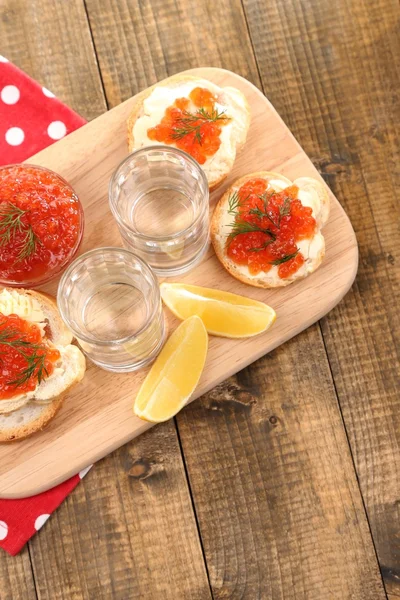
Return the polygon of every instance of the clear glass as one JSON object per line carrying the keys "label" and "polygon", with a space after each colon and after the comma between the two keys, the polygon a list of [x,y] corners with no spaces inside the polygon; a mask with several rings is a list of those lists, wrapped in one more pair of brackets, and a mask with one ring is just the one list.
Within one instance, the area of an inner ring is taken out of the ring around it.
{"label": "clear glass", "polygon": [[195,160],[184,152],[168,146],[159,145],[142,148],[128,156],[119,166],[110,181],[109,192],[110,208],[117,222],[125,246],[143,258],[153,269],[159,275],[168,277],[184,273],[200,262],[208,247],[209,241],[209,191],[207,179],[204,172]]}
{"label": "clear glass", "polygon": [[148,364],[156,357],[162,346],[165,334],[164,320],[158,282],[151,268],[137,256],[128,250],[110,247],[94,249],[78,257],[66,270],[59,283],[57,299],[59,310],[64,321],[74,334],[86,355],[99,366],[107,370],[119,372],[134,371]]}

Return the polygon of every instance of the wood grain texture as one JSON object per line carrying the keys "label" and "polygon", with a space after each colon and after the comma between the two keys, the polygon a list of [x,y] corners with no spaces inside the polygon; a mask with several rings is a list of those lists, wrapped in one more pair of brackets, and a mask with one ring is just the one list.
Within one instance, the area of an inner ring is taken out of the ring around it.
{"label": "wood grain texture", "polygon": [[[349,2],[287,3],[271,2],[265,11],[265,3],[245,0],[244,4],[262,79],[267,93],[346,208],[356,232],[360,251],[360,266],[355,287],[342,304],[322,321],[322,328],[330,362],[387,591],[400,595],[400,451],[400,371],[399,366],[400,314],[398,308],[400,281],[400,211],[399,126],[400,99],[396,91],[400,86],[399,35],[397,25],[400,15],[399,2],[388,0],[373,2]],[[263,35],[268,26],[269,36]]]}
{"label": "wood grain texture", "polygon": [[[314,512],[310,498],[314,497],[310,490],[318,489],[318,481],[321,467],[314,456],[307,462],[306,481],[299,477],[297,481],[293,480],[292,487],[297,493],[291,501],[285,483],[286,471],[292,479],[298,466],[297,455],[290,453],[290,446],[275,444],[279,449],[270,468],[266,463],[264,440],[259,437],[257,445],[249,439],[249,433],[243,427],[243,413],[247,402],[257,401],[251,411],[265,411],[264,421],[273,416],[280,404],[271,403],[271,414],[267,412],[270,406],[272,360],[274,365],[279,364],[280,386],[277,397],[279,401],[285,394],[290,402],[293,388],[297,389],[299,380],[305,397],[309,397],[308,388],[305,392],[304,375],[297,370],[289,374],[284,355],[287,345],[245,371],[242,376],[230,380],[216,391],[216,397],[211,395],[205,398],[206,408],[201,409],[201,420],[193,420],[192,427],[185,428],[185,449],[193,464],[196,450],[202,469],[196,467],[191,475],[191,481],[200,499],[207,497],[207,487],[211,481],[213,494],[209,506],[202,506],[200,524],[205,543],[206,555],[210,565],[210,577],[218,598],[253,598],[262,597],[250,593],[255,589],[274,585],[272,598],[284,599],[282,588],[293,595],[288,586],[294,585],[296,598],[348,598],[345,582],[339,587],[335,568],[332,577],[318,583],[318,571],[327,572],[327,561],[334,565],[337,559],[342,564],[341,558],[336,558],[336,550],[343,547],[339,537],[341,530],[346,535],[346,527],[333,532],[333,539],[337,542],[335,551],[328,555],[314,553],[307,539],[317,541],[319,547],[328,548],[330,543],[325,540],[321,542],[315,532],[310,530],[307,520],[303,522],[301,517]],[[97,49],[110,105],[114,105],[156,80],[185,68],[208,63],[235,70],[258,84],[257,68],[250,50],[251,48],[241,7],[238,2],[185,2],[181,0],[175,2],[147,1],[141,2],[89,0],[88,10]],[[332,29],[336,44],[341,44],[341,27],[337,24],[346,18],[348,22],[346,31],[348,36],[354,18],[347,3],[340,0],[328,6],[326,2],[300,4],[296,2],[278,3],[247,3],[246,8],[252,8],[252,24],[247,13],[252,32],[256,26],[260,34],[265,38],[263,42],[267,48],[267,55],[264,54],[263,81],[267,93],[291,127],[308,146],[308,151],[315,159],[322,172],[329,175],[329,182],[341,195],[341,199],[345,205],[344,194],[348,191],[349,185],[343,190],[336,188],[336,181],[347,166],[342,156],[333,156],[331,150],[335,137],[336,118],[331,125],[326,110],[335,115],[333,107],[325,107],[323,116],[317,112],[304,116],[305,107],[298,103],[306,94],[313,94],[313,81],[307,73],[307,68],[300,64],[300,70],[290,64],[298,50],[302,48],[309,35],[313,46],[313,55],[309,55],[315,80],[323,79],[324,93],[328,94],[330,103],[335,103],[332,87],[341,75],[335,71],[326,72],[316,68],[319,53],[324,52],[327,59],[335,60],[330,45],[325,46],[322,39],[320,49],[315,42],[316,30],[323,24],[328,30]],[[346,567],[345,574],[352,570],[354,594],[360,594],[363,564],[372,565],[371,569],[366,578],[367,597],[380,599],[382,595],[377,582],[378,578],[373,566],[373,550],[365,530],[365,518],[359,512],[359,501],[356,496],[355,508],[344,510],[340,518],[340,510],[335,504],[327,516],[355,522],[351,527],[355,540],[350,549],[346,549],[346,556],[351,557],[358,556],[359,549],[364,546],[365,555],[352,567]],[[322,343],[317,328],[313,327],[289,343],[291,355],[307,356],[304,360],[308,363],[310,347],[317,350],[310,353],[314,363],[311,375],[307,370],[309,380],[318,391],[318,401],[313,398],[318,416],[330,414],[327,408],[329,402],[326,398],[320,399],[321,390],[327,389],[327,366],[316,359],[321,356]],[[93,546],[89,553],[87,542],[81,547],[91,558],[89,582],[97,586],[95,575],[102,580],[102,571],[111,572],[105,564],[109,559],[103,547],[104,540],[116,537],[126,547],[124,542],[135,522],[122,524],[119,520],[113,527],[107,526],[107,538],[104,533],[96,536],[92,531],[84,534],[95,536]],[[386,71],[393,68],[396,48],[393,35],[396,16],[392,3],[380,0],[372,6],[368,1],[368,7],[377,22],[377,14],[386,23],[386,10],[390,11],[389,15],[391,35],[384,40],[385,54],[383,61]],[[340,506],[345,507],[353,493],[350,472],[345,473],[341,479],[339,466],[341,462],[343,449],[343,436],[333,434],[337,452],[328,457],[325,447],[321,449],[325,464],[331,465],[336,481],[349,490],[344,499],[339,496],[337,500]],[[101,495],[105,485],[116,486],[120,476],[120,471],[114,472],[109,468],[103,470],[102,465],[111,459],[100,462],[102,480],[95,488],[91,483],[96,471],[77,489],[76,494],[89,486],[95,502],[101,501]],[[65,85],[62,71],[53,72],[54,59],[50,59],[49,53],[55,49],[61,67],[66,59],[62,54],[65,50],[54,40],[51,49],[44,38],[40,46],[48,52],[44,65],[37,61],[38,68],[46,69],[59,79],[60,88]],[[316,435],[312,428],[314,413],[307,402],[307,409],[303,408],[300,413],[303,420],[310,413],[310,423],[306,426],[307,435],[303,435],[304,449],[300,457],[310,456]],[[49,549],[40,559],[41,567],[36,566],[36,575],[42,579],[41,594],[45,597],[50,597],[52,587],[45,585],[47,575],[46,564],[52,549],[51,539],[43,546]],[[271,502],[272,513],[264,534],[254,505],[257,501],[265,509]],[[53,582],[57,576],[64,582],[67,572],[66,564],[57,561],[57,553],[53,552],[51,569]],[[124,569],[114,568],[112,581],[106,589],[111,593],[112,585],[123,590],[128,577]],[[145,540],[136,537],[139,547],[135,552],[142,555],[144,543],[157,547],[156,536],[152,528],[147,528]],[[83,598],[87,592],[87,584],[80,578],[78,583],[64,598]],[[310,560],[300,569],[301,579],[297,582],[300,558],[312,556],[314,563],[310,579],[303,583],[303,575],[310,573]],[[287,510],[289,501],[293,503],[296,526],[291,520],[288,524],[277,519]],[[71,511],[75,520],[82,509],[81,505],[67,509],[65,504],[57,513],[60,517],[64,514],[67,523]],[[299,445],[299,424],[294,413],[291,414],[289,432]],[[221,446],[206,449],[207,461],[202,457],[203,439],[216,437]],[[26,46],[20,43],[15,49],[14,60],[22,66],[23,56],[26,52]],[[72,533],[78,556],[82,556],[78,527],[73,527]],[[228,485],[228,489],[244,489],[235,499],[234,507],[229,504],[231,500],[224,487]],[[320,513],[316,513],[316,522],[325,534],[330,534],[334,519],[328,525],[318,520]],[[130,444],[129,448],[134,447],[148,436],[150,440],[159,432],[157,428]],[[24,6],[24,12],[15,16],[12,28],[23,19],[26,12],[26,4],[18,1],[18,7]],[[159,595],[156,588],[149,581],[148,597],[159,598],[166,594]],[[47,538],[52,519],[33,541]],[[270,472],[278,474],[277,482],[282,481],[282,486],[277,486],[276,494],[271,494],[271,487],[275,484]],[[199,408],[194,404],[181,416],[187,419]],[[359,55],[356,36],[352,48],[355,65]],[[350,316],[354,323],[358,318],[358,307],[353,305]],[[41,1],[42,13],[46,13],[48,7],[57,3]],[[51,535],[56,546],[62,523]],[[269,551],[273,554],[273,567],[266,563],[265,558]],[[280,511],[279,504],[281,489],[284,490],[284,509]],[[328,428],[331,432],[327,439],[332,440],[332,428],[325,423],[321,425],[323,433]],[[300,6],[307,19],[307,28],[299,17]],[[207,402],[211,405],[216,398],[219,409],[209,410]],[[241,541],[241,532],[247,528],[252,533]],[[243,557],[243,548],[251,551],[244,561],[234,557]],[[258,474],[256,466],[260,455],[263,471]],[[272,420],[270,424],[274,435],[279,421]],[[157,496],[145,497],[148,504],[157,502]],[[330,587],[332,582],[338,591],[339,596],[333,596]],[[330,481],[323,476],[322,480],[327,481],[328,489],[327,496],[331,495]],[[326,143],[325,152],[320,151],[321,138]],[[81,112],[86,115],[91,108],[90,102]],[[225,407],[225,400],[232,396],[236,399]],[[192,28],[190,37],[181,34],[188,28]],[[366,229],[373,229],[373,220],[365,224]],[[347,472],[348,457],[344,443],[345,463]],[[260,45],[260,37],[254,41],[258,53]],[[237,477],[230,476],[229,469],[236,464],[233,471]],[[69,14],[65,19],[65,28],[69,28]],[[96,562],[96,552],[102,557],[101,562]],[[357,131],[353,131],[351,141],[359,135]],[[257,376],[254,387],[251,382],[255,372]],[[281,569],[276,578],[272,577],[277,571],[277,564]],[[3,555],[0,556],[0,568],[4,566]],[[268,395],[264,397],[261,390],[268,389]],[[53,90],[61,97],[61,92],[53,86]],[[332,422],[337,424],[337,414],[334,408],[335,417]],[[359,7],[364,11],[366,3],[362,2]],[[9,52],[2,48],[2,52],[12,58]],[[369,490],[373,489],[372,479],[369,483]],[[79,87],[73,91],[79,96]],[[391,80],[389,75],[386,79],[388,85]],[[356,523],[358,517],[360,524],[359,530]],[[261,414],[257,412],[256,424]],[[252,422],[252,432],[257,428]],[[217,415],[217,427],[213,422]],[[392,595],[389,600],[395,600],[396,596]],[[342,146],[342,152],[349,146]],[[301,404],[306,400],[302,395]],[[246,456],[253,458],[250,463]],[[282,21],[285,26],[282,34]],[[352,355],[349,362],[354,363]],[[259,552],[261,559],[256,560]],[[303,88],[307,84],[307,93]],[[109,523],[105,519],[104,527]],[[306,534],[302,534],[302,525]],[[153,539],[147,539],[153,533]],[[313,98],[314,107],[317,100]],[[301,474],[305,471],[302,465]],[[350,105],[355,101],[352,97]],[[345,306],[344,302],[338,310]],[[272,574],[268,581],[268,573]],[[86,39],[84,30],[82,36]],[[140,453],[134,457],[144,455]],[[60,589],[56,583],[56,590]]]}
{"label": "wood grain texture", "polygon": [[57,0],[37,0],[30,2],[23,0],[0,0],[0,24],[2,52],[11,61],[56,94],[59,98],[88,120],[95,118],[104,112],[106,106],[101,86],[100,78],[87,20],[84,4],[82,0],[71,0],[64,2]]}
{"label": "wood grain texture", "polygon": [[[99,369],[90,363],[83,381],[72,389],[50,427],[33,437],[17,442],[19,452],[15,453],[12,445],[3,444],[0,450],[0,497],[19,497],[34,494],[49,488],[148,429],[151,425],[135,417],[132,412],[132,402],[148,370],[144,369],[133,374],[117,374]],[[197,397],[227,377],[295,335],[316,321],[340,301],[353,282],[357,267],[358,250],[352,227],[338,201],[332,195],[330,217],[323,231],[326,242],[326,255],[320,268],[309,277],[285,288],[273,290],[257,289],[238,282],[229,275],[210,249],[203,262],[191,272],[176,280],[240,293],[272,305],[278,316],[273,329],[253,338],[233,340],[211,336],[205,369],[193,397]],[[108,205],[108,185],[110,175],[127,153],[125,135],[127,115],[138,99],[132,98],[33,157],[28,161],[54,169],[72,184],[82,202],[85,212],[85,231],[80,253],[101,246],[122,244]],[[252,120],[245,148],[238,157],[224,188],[244,174],[268,167],[293,180],[300,176],[319,176],[312,164],[263,95],[247,81],[226,70],[200,68],[186,73],[209,79],[217,84],[237,87],[245,94],[252,112]],[[175,329],[179,321],[165,310],[169,331]],[[222,191],[211,193],[210,205],[212,210]],[[55,293],[57,281],[43,287],[44,291]],[[260,131],[268,131],[268,136],[260,136]]]}
{"label": "wood grain texture", "polygon": [[[357,484],[323,346],[315,342],[321,337],[316,325],[232,378],[180,413],[177,419],[213,591],[214,598],[325,599],[377,600],[385,597]],[[195,440],[191,433],[196,426]]]}
{"label": "wood grain texture", "polygon": [[211,596],[174,424],[170,422],[140,437],[136,442],[127,445],[97,464],[46,525],[45,529],[30,542],[38,596],[42,600],[124,600],[128,599],[148,600],[156,598],[198,600],[210,600]]}
{"label": "wood grain texture", "polygon": [[8,556],[3,552],[0,556],[0,596],[1,600],[36,600],[35,586],[29,554],[28,547],[22,553],[15,557]]}
{"label": "wood grain texture", "polygon": [[[129,0],[86,0],[88,15],[109,106],[115,106],[160,80],[187,69],[209,65],[226,68],[239,74],[254,83],[258,83],[258,76],[241,4],[240,0],[222,0],[218,2],[185,0],[147,0],[133,2]],[[240,48],[236,43],[240,39]]]}

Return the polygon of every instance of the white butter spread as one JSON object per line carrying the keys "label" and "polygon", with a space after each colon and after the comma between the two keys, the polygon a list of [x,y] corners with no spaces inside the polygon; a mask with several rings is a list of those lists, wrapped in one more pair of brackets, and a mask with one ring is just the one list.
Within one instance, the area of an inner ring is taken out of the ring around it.
{"label": "white butter spread", "polygon": [[321,205],[320,200],[318,194],[300,189],[298,193],[298,198],[301,202],[303,206],[312,208],[314,218],[317,219],[321,209]]}
{"label": "white butter spread", "polygon": [[0,295],[0,313],[6,316],[13,314],[15,314],[21,318],[37,324],[43,323],[45,321],[45,317],[38,301],[34,297],[12,290],[3,289]]}

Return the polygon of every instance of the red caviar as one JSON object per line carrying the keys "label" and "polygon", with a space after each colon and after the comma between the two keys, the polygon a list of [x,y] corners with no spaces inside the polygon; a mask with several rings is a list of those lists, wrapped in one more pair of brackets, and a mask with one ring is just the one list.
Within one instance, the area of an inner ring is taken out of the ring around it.
{"label": "red caviar", "polygon": [[[167,108],[164,116],[159,124],[147,130],[149,139],[167,144],[172,144],[191,155],[199,164],[204,164],[206,160],[217,152],[221,144],[220,135],[223,127],[230,119],[215,109],[216,98],[208,89],[196,87],[191,91],[188,98],[178,98],[173,105]],[[192,103],[196,110],[190,113],[189,109]]]}
{"label": "red caviar", "polygon": [[315,234],[316,222],[312,215],[312,208],[303,206],[298,198],[298,188],[294,185],[288,187],[281,192],[274,192],[268,189],[266,181],[260,177],[248,181],[239,189],[236,197],[231,197],[230,202],[235,224],[227,241],[227,254],[236,264],[247,265],[251,274],[256,275],[261,272],[268,272],[275,264],[278,268],[278,276],[284,280],[294,274],[305,262],[304,257],[298,249],[297,244],[300,240],[310,238]]}
{"label": "red caviar", "polygon": [[57,174],[49,170],[31,165],[12,165],[0,168],[0,280],[5,283],[35,285],[45,282],[61,270],[72,258],[78,248],[83,233],[83,212],[79,200],[71,187]]}
{"label": "red caviar", "polygon": [[[0,400],[10,399],[17,395],[34,390],[38,383],[39,370],[42,365],[41,376],[44,378],[51,375],[54,370],[54,364],[60,357],[59,351],[43,343],[41,331],[37,325],[25,320],[14,314],[7,316],[0,314]],[[29,378],[27,370],[31,364],[31,369]]]}

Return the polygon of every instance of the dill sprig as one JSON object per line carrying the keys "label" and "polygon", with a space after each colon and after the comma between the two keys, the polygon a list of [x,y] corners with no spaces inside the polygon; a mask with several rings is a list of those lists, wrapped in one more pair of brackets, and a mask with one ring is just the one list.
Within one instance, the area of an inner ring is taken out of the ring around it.
{"label": "dill sprig", "polygon": [[42,243],[36,234],[35,234],[31,225],[23,223],[22,218],[29,211],[21,209],[12,203],[0,205],[0,248],[5,246],[15,239],[17,234],[25,234],[23,239],[21,248],[16,259],[16,263],[28,258],[35,253],[38,245]]}
{"label": "dill sprig", "polygon": [[[237,190],[228,198],[228,213],[236,217],[235,221],[230,224],[231,230],[229,237],[231,239],[242,233],[248,233],[256,231],[264,233],[270,236],[271,241],[276,241],[276,236],[272,230],[261,227],[255,223],[237,219],[239,215],[239,208],[245,205],[250,196],[249,195],[244,199],[242,201]],[[262,217],[266,216],[271,220],[272,224],[276,226],[267,213],[262,211],[258,208],[253,208],[248,212],[251,214]],[[265,206],[265,211],[266,211],[267,199],[260,196],[264,200]]]}
{"label": "dill sprig", "polygon": [[242,200],[239,195],[238,191],[235,191],[228,199],[228,206],[229,204],[228,213],[233,216],[237,216],[239,208],[244,205],[250,197],[250,195],[249,195],[245,198]]}
{"label": "dill sprig", "polygon": [[23,228],[23,224],[21,220],[22,216],[27,212],[23,210],[11,203],[0,205],[0,247],[7,245],[15,236],[17,232],[22,232]]}
{"label": "dill sprig", "polygon": [[279,206],[279,218],[278,223],[275,223],[271,216],[268,212],[268,201],[272,194],[271,193],[268,197],[266,192],[264,195],[258,195],[258,198],[263,201],[264,205],[264,210],[261,210],[260,207],[255,207],[249,210],[249,214],[255,215],[259,218],[268,218],[275,227],[279,229],[280,227],[282,217],[290,215],[290,211],[291,201],[290,197],[285,197],[283,204]]}
{"label": "dill sprig", "polygon": [[189,125],[195,123],[200,120],[204,122],[215,122],[223,120],[229,120],[229,117],[226,116],[226,111],[217,111],[219,110],[214,108],[210,111],[207,111],[204,107],[200,107],[194,114],[188,111],[183,111],[183,117],[179,120],[186,125]]}
{"label": "dill sprig", "polygon": [[228,199],[228,203],[229,207],[228,209],[228,213],[234,216],[236,216],[238,210],[242,204],[242,202],[239,195],[237,191],[235,191]]}
{"label": "dill sprig", "polygon": [[267,240],[262,246],[258,247],[251,248],[249,251],[254,252],[259,252],[263,250],[268,247],[268,246],[274,242],[274,241],[272,238],[271,240]]}
{"label": "dill sprig", "polygon": [[253,207],[248,213],[254,215],[261,219],[262,218],[266,217],[275,227],[279,229],[279,224],[276,224],[269,213],[268,212],[268,202],[272,194],[267,195],[267,191],[264,195],[258,195],[258,198],[263,201],[264,206],[264,210],[262,210],[258,207]]}
{"label": "dill sprig", "polygon": [[[34,344],[20,336],[18,332],[10,328],[7,328],[0,332],[0,344],[8,346],[17,351],[27,362],[27,366],[16,379],[8,382],[8,385],[12,385],[18,387],[26,382],[33,376],[37,376],[38,382],[40,384],[44,377],[44,375],[49,376],[45,366],[46,353],[42,354],[38,354],[38,351],[44,348],[39,344]],[[27,350],[33,350],[33,354],[27,354]]]}
{"label": "dill sprig", "polygon": [[[235,221],[229,225],[231,231],[228,237],[230,241],[238,235],[243,233],[260,232],[264,233],[270,236],[262,245],[258,247],[250,248],[249,252],[259,252],[265,249],[274,242],[277,238],[276,234],[270,229],[261,227],[255,223],[238,220],[239,212],[239,208],[244,205],[249,196],[245,200],[241,201],[237,191],[228,198],[228,213],[236,217]],[[279,207],[279,218],[277,224],[268,212],[268,203],[273,193],[266,193],[257,197],[263,202],[263,207],[256,206],[250,209],[248,214],[256,216],[260,219],[267,218],[275,228],[276,227],[279,231],[282,217],[290,215],[291,205],[291,197],[285,197],[283,203]],[[299,248],[294,253],[286,255],[276,260],[270,261],[270,265],[278,266],[292,259],[299,253]]]}
{"label": "dill sprig", "polygon": [[285,197],[283,204],[279,207],[279,228],[280,226],[282,217],[291,215],[290,214],[291,202],[291,198],[289,197]]}
{"label": "dill sprig", "polygon": [[28,363],[27,367],[22,371],[19,377],[12,381],[8,382],[9,385],[14,385],[16,388],[22,385],[32,377],[36,375],[39,385],[44,378],[44,375],[48,376],[48,373],[45,367],[45,355],[38,355],[35,353],[29,356],[25,356]]}
{"label": "dill sprig", "polygon": [[188,111],[183,111],[183,116],[177,121],[177,125],[173,128],[172,139],[180,139],[194,132],[196,141],[201,145],[202,144],[201,135],[201,129],[204,124],[208,122],[213,122],[229,120],[224,111],[219,112],[216,108],[208,111],[204,108],[199,108],[195,113],[191,113]]}
{"label": "dill sprig", "polygon": [[290,254],[288,254],[278,259],[272,261],[269,263],[275,266],[279,266],[279,265],[288,261],[295,257],[299,253],[299,249],[297,249],[294,253]]}
{"label": "dill sprig", "polygon": [[30,225],[26,231],[26,232],[23,244],[17,257],[16,262],[20,262],[34,254],[37,248],[37,245],[42,245],[42,243],[38,237],[34,232]]}
{"label": "dill sprig", "polygon": [[10,328],[6,328],[0,332],[0,344],[8,345],[14,347],[14,346],[21,347],[40,347],[37,345],[33,344],[27,340],[23,338],[19,338],[15,339],[14,338],[19,335],[19,332]]}
{"label": "dill sprig", "polygon": [[235,221],[229,225],[232,229],[229,235],[231,239],[235,237],[240,234],[246,233],[257,232],[261,232],[270,236],[272,241],[276,241],[276,236],[271,230],[267,228],[263,228],[253,223],[245,221]]}

